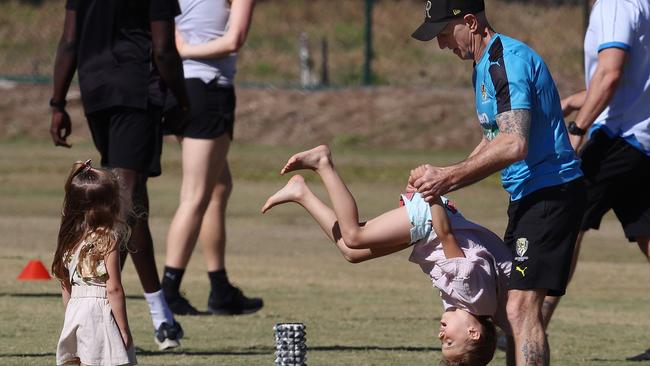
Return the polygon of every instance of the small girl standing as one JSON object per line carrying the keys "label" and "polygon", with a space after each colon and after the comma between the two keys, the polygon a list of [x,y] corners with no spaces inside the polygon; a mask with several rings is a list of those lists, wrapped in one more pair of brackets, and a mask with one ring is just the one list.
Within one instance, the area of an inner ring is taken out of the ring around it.
{"label": "small girl standing", "polygon": [[119,189],[116,177],[107,170],[93,168],[90,160],[75,163],[66,182],[61,224],[57,246],[52,266],[52,272],[61,283],[63,301],[66,308],[64,324],[58,344],[56,358],[57,365],[136,365],[135,352],[127,318],[124,291],[121,283],[119,253],[119,246],[127,241],[129,234],[128,227],[119,219],[120,209]]}

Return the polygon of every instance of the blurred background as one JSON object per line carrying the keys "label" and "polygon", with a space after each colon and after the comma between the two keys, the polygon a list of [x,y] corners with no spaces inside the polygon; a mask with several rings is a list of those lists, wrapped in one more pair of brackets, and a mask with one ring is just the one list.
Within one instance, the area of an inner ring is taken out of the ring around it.
{"label": "blurred background", "polygon": [[[448,50],[440,50],[436,41],[425,43],[410,39],[410,34],[424,19],[423,0],[258,0],[248,41],[239,54],[237,81],[239,97],[237,141],[270,144],[329,142],[366,147],[391,145],[398,148],[419,147],[466,148],[479,140],[479,129],[465,129],[476,125],[471,96],[471,62],[461,62]],[[4,119],[0,123],[0,139],[31,138],[48,138],[45,123],[54,54],[61,31],[65,0],[1,0],[0,7],[0,92],[10,97],[0,99]],[[562,94],[567,94],[583,87],[582,50],[586,11],[590,0],[519,1],[487,0],[486,5],[489,19],[497,31],[518,38],[533,47],[547,62]],[[432,133],[412,140],[412,131],[425,129]],[[72,90],[72,114],[76,113],[74,100],[79,94]],[[88,138],[84,131],[78,128],[79,138]],[[344,129],[338,124],[345,121]]]}

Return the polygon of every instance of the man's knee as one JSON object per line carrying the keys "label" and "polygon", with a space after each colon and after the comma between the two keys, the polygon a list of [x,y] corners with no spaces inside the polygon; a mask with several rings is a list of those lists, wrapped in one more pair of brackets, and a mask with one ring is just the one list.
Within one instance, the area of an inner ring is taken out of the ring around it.
{"label": "man's knee", "polygon": [[510,290],[508,294],[508,299],[506,307],[507,317],[514,329],[521,325],[538,319],[541,311],[541,302],[544,297],[544,291],[538,290]]}

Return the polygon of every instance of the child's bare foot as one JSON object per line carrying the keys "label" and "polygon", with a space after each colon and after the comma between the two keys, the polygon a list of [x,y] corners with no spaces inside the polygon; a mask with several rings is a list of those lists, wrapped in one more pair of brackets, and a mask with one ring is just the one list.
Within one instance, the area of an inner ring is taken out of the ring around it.
{"label": "child's bare foot", "polygon": [[285,186],[273,195],[268,198],[261,210],[263,214],[273,207],[277,205],[289,202],[299,202],[304,193],[309,189],[306,184],[303,177],[299,175],[292,176]]}
{"label": "child's bare foot", "polygon": [[291,157],[281,171],[281,175],[295,170],[306,169],[318,170],[320,168],[331,164],[331,151],[327,145],[320,145],[310,150],[304,151],[296,154]]}

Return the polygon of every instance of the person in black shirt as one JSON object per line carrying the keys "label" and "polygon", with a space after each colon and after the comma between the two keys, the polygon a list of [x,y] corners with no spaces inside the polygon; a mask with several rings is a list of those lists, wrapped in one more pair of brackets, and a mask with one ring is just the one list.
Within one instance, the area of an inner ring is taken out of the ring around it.
{"label": "person in black shirt", "polygon": [[126,204],[122,216],[132,229],[129,251],[123,251],[122,262],[130,252],[150,307],[157,342],[160,349],[177,347],[183,334],[182,328],[175,322],[162,293],[153,252],[153,244],[148,224],[148,197],[146,185],[147,177],[160,175],[160,155],[162,146],[161,111],[167,87],[179,101],[181,113],[187,113],[189,106],[184,84],[182,64],[174,43],[174,17],[181,12],[176,0],[67,0],[63,34],[60,40],[55,61],[50,135],[56,146],[71,147],[67,140],[71,132],[70,116],[65,111],[66,95],[75,72],[77,70],[82,101],[94,142],[101,155],[102,166],[113,170],[118,176],[122,198]]}

